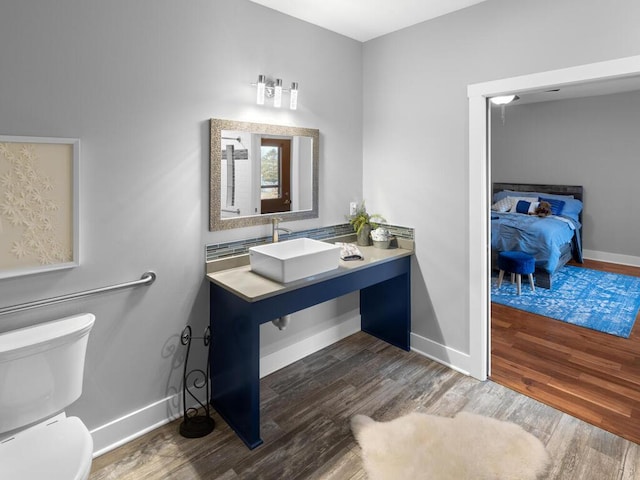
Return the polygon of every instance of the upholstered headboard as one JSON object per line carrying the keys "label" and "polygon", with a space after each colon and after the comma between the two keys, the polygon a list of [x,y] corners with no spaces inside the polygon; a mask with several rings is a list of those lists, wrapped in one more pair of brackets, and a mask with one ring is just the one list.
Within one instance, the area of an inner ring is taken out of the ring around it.
{"label": "upholstered headboard", "polygon": [[583,186],[567,185],[556,185],[534,184],[504,183],[494,183],[492,194],[496,193],[503,190],[508,190],[524,192],[536,192],[559,195],[573,195],[574,198],[583,202]]}

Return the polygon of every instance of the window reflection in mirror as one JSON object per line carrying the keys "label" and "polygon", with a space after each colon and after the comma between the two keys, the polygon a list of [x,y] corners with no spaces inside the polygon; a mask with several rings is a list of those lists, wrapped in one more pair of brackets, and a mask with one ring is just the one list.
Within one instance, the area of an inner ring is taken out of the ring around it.
{"label": "window reflection in mirror", "polygon": [[241,227],[266,223],[274,216],[289,220],[317,217],[319,130],[313,129],[211,119],[211,132],[210,229],[215,230]]}

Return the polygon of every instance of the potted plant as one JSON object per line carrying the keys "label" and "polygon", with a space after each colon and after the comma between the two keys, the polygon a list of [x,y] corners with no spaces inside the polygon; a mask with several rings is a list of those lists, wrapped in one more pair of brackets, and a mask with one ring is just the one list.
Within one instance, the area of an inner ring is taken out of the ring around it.
{"label": "potted plant", "polygon": [[366,209],[365,203],[363,200],[357,207],[355,213],[349,217],[349,221],[357,235],[357,245],[367,246],[371,245],[370,235],[372,228],[374,229],[378,227],[378,222],[383,222],[387,221],[379,214],[369,214]]}

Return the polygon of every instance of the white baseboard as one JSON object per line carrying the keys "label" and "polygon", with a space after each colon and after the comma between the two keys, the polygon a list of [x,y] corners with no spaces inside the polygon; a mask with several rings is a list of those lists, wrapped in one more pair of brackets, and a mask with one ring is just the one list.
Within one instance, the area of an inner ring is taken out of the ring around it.
{"label": "white baseboard", "polygon": [[583,252],[583,257],[587,259],[612,263],[640,267],[640,257],[621,254],[612,253],[590,250],[585,249]]}
{"label": "white baseboard", "polygon": [[90,431],[94,444],[94,458],[99,456],[141,436],[174,420],[182,415],[182,396],[180,392],[116,419],[104,425]]}
{"label": "white baseboard", "polygon": [[[182,392],[165,398],[94,429],[90,431],[94,444],[94,458],[114,449],[176,419],[182,415]],[[355,333],[360,331],[360,315],[349,318],[330,328],[263,357],[260,360],[260,374],[261,378],[271,373]]]}
{"label": "white baseboard", "polygon": [[360,315],[349,318],[330,328],[260,358],[260,379],[280,369],[328,346],[361,330]]}
{"label": "white baseboard", "polygon": [[471,368],[470,361],[471,363],[470,355],[451,348],[411,332],[410,337],[411,350],[446,366],[463,374],[470,375]]}
{"label": "white baseboard", "polygon": [[[422,336],[412,333],[410,335],[411,350],[466,375],[470,375],[470,370],[472,372],[470,355],[446,346]],[[640,257],[590,250],[584,249],[583,256],[587,259],[640,267]]]}

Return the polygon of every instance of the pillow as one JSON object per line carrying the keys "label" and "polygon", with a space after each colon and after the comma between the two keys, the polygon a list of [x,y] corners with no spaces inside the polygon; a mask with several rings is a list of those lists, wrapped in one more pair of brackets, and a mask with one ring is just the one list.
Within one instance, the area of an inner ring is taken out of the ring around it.
{"label": "pillow", "polygon": [[510,198],[503,198],[497,202],[492,205],[491,209],[498,212],[502,213],[506,212],[510,210],[512,205],[511,202]]}
{"label": "pillow", "polygon": [[536,194],[539,196],[543,196],[560,200],[573,199],[575,195],[565,194],[555,194],[539,192]]}
{"label": "pillow", "polygon": [[564,206],[562,210],[562,215],[569,217],[575,220],[575,221],[579,221],[579,215],[583,209],[583,205],[581,201],[576,199],[567,199]]}
{"label": "pillow", "polygon": [[510,210],[508,211],[511,213],[515,213],[518,205],[519,201],[523,201],[529,203],[534,202],[539,200],[535,197],[506,197],[510,199],[511,199],[512,205]]}
{"label": "pillow", "polygon": [[503,191],[496,192],[493,196],[493,201],[496,202],[504,198],[517,196],[520,197],[532,198],[533,197],[538,197],[538,194],[534,192],[519,192],[508,190],[501,190]]}
{"label": "pillow", "polygon": [[530,206],[527,213],[530,214],[535,214],[537,208],[539,207],[540,203],[539,201],[534,201],[536,202],[531,202]]}
{"label": "pillow", "polygon": [[532,203],[524,200],[519,200],[516,205],[516,211],[517,213],[526,214],[528,213]]}
{"label": "pillow", "polygon": [[545,201],[549,203],[551,207],[551,211],[552,215],[560,215],[562,212],[563,208],[565,204],[565,201],[554,198],[544,197],[540,197],[540,202]]}
{"label": "pillow", "polygon": [[541,203],[536,201],[535,202],[531,202],[523,200],[519,200],[516,206],[516,212],[523,214],[535,214],[536,210]]}

